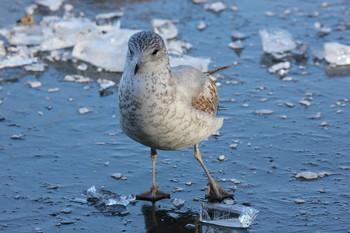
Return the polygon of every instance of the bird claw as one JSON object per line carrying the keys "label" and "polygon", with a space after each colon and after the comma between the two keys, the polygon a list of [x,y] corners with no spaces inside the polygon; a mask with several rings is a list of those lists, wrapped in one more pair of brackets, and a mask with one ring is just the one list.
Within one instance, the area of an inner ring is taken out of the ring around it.
{"label": "bird claw", "polygon": [[136,199],[139,200],[144,200],[148,201],[155,202],[162,199],[168,198],[168,199],[170,198],[170,194],[167,193],[162,191],[157,187],[152,187],[150,190],[137,195],[136,194]]}
{"label": "bird claw", "polygon": [[210,183],[208,191],[206,195],[205,194],[205,198],[209,200],[209,201],[216,202],[220,202],[227,198],[234,199],[234,198],[233,194],[231,194],[222,189],[218,184],[214,183]]}

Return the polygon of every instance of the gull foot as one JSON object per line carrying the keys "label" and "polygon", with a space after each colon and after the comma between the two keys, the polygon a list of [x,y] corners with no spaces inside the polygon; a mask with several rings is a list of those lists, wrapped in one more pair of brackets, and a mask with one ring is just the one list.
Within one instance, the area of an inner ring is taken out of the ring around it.
{"label": "gull foot", "polygon": [[155,202],[162,199],[168,198],[168,199],[170,198],[170,194],[167,193],[160,190],[159,189],[158,187],[152,187],[150,190],[137,195],[136,194],[136,199],[139,200],[144,200],[148,201]]}
{"label": "gull foot", "polygon": [[213,184],[210,183],[208,191],[206,195],[205,194],[205,198],[212,202],[220,202],[227,198],[229,198],[234,199],[234,198],[233,194],[231,194],[222,189],[219,185],[215,183]]}

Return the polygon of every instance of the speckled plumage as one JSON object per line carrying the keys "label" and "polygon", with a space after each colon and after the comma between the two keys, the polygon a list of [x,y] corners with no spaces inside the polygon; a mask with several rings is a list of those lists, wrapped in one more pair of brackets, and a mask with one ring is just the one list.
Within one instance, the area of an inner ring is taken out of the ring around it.
{"label": "speckled plumage", "polygon": [[217,90],[214,82],[201,72],[193,67],[187,66],[180,66],[170,70],[168,54],[164,43],[161,37],[155,33],[151,32],[139,32],[132,36],[129,41],[129,48],[125,68],[120,82],[119,91],[120,124],[123,131],[131,138],[142,144],[155,149],[168,150],[180,150],[197,144],[219,129],[222,125],[224,119],[216,117],[218,100]]}

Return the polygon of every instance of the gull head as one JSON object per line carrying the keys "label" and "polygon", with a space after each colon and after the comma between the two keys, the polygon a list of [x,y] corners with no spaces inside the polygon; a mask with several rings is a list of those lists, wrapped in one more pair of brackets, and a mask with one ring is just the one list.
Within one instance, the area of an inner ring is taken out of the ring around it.
{"label": "gull head", "polygon": [[162,71],[169,68],[169,60],[167,50],[164,41],[160,35],[151,31],[141,31],[131,36],[128,43],[128,49],[126,61],[126,69],[134,75],[139,74],[147,74]]}

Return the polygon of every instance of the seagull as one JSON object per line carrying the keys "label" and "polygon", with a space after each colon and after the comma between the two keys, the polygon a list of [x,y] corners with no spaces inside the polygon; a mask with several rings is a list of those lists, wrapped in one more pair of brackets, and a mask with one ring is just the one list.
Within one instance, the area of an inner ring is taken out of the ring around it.
{"label": "seagull", "polygon": [[159,189],[156,183],[156,166],[157,150],[181,150],[194,146],[194,156],[203,168],[209,180],[209,187],[205,198],[214,201],[221,201],[227,198],[233,198],[233,195],[222,189],[211,176],[204,163],[198,145],[202,141],[221,128],[224,119],[216,117],[218,109],[218,93],[215,83],[206,74],[191,66],[184,65],[170,68],[167,48],[161,36],[151,31],[140,31],[131,36],[128,42],[128,49],[124,71],[119,84],[119,92],[120,126],[124,133],[134,140],[150,148],[150,153],[152,161],[152,184],[151,189],[136,196],[137,200],[145,200],[153,202],[166,198],[170,198],[169,194]]}

